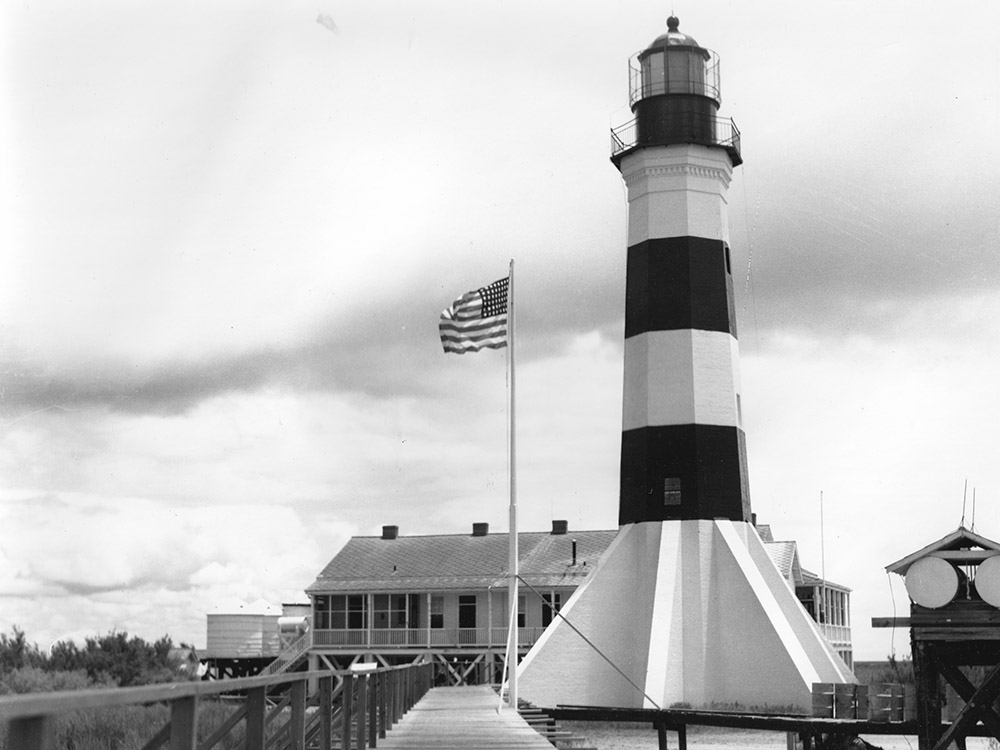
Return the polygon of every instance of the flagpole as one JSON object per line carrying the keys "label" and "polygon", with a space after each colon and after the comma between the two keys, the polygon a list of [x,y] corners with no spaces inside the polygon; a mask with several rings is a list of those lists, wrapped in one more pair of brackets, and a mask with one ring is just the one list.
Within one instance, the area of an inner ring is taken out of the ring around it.
{"label": "flagpole", "polygon": [[509,595],[511,616],[508,637],[508,645],[509,705],[516,710],[518,703],[517,678],[518,650],[518,556],[516,477],[515,404],[515,321],[514,292],[514,262],[512,258],[510,263],[507,304],[508,346],[508,413],[509,447],[509,567],[510,574]]}

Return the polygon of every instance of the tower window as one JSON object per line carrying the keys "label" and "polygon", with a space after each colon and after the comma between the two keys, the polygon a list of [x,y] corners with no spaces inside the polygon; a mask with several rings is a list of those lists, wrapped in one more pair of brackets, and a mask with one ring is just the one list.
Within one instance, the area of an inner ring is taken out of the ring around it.
{"label": "tower window", "polygon": [[676,506],[681,505],[681,479],[674,477],[668,477],[664,479],[664,504],[667,506]]}
{"label": "tower window", "polygon": [[731,275],[731,266],[730,249],[728,244],[724,244],[724,251],[726,270],[727,274]]}

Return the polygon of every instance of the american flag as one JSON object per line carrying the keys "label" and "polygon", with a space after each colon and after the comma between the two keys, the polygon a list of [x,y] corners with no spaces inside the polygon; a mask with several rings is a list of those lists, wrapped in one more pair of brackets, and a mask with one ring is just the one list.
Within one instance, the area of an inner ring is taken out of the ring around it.
{"label": "american flag", "polygon": [[494,282],[487,286],[467,293],[456,299],[452,306],[442,312],[439,324],[439,329],[444,351],[461,354],[487,348],[502,348],[507,346],[507,306],[509,277]]}

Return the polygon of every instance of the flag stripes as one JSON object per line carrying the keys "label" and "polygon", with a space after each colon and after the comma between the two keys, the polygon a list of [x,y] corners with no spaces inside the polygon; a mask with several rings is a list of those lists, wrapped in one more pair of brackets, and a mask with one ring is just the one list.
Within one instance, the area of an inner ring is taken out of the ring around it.
{"label": "flag stripes", "polygon": [[467,293],[456,299],[452,306],[442,312],[439,324],[439,329],[444,351],[458,354],[477,351],[484,348],[503,348],[507,346],[507,303],[509,278],[504,278],[482,288]]}

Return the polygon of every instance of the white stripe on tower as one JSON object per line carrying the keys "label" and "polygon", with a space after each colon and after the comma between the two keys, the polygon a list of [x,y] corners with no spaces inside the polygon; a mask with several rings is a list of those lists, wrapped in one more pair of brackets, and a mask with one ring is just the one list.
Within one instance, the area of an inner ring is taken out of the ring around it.
{"label": "white stripe on tower", "polygon": [[633,246],[648,239],[691,236],[728,241],[727,191],[732,175],[732,163],[724,150],[697,145],[685,144],[639,149],[625,156],[619,166],[628,191],[629,210],[628,225],[628,246]]}
{"label": "white stripe on tower", "polygon": [[[685,329],[664,331],[653,331],[628,338],[625,343],[623,431],[653,425],[681,425],[686,424],[719,425],[743,428],[738,397],[740,391],[737,341],[730,333]],[[670,373],[670,377],[664,379],[664,373]]]}

